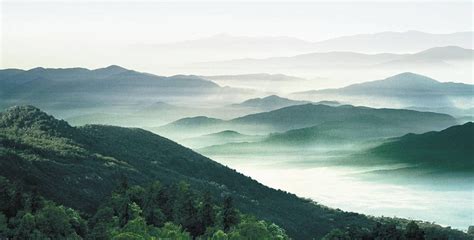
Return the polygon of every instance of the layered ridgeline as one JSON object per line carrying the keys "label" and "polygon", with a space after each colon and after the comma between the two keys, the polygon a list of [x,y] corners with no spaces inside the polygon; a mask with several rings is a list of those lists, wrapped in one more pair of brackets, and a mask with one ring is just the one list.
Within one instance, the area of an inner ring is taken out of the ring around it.
{"label": "layered ridgeline", "polygon": [[188,138],[179,141],[179,143],[184,145],[193,149],[197,149],[209,146],[218,145],[225,143],[227,144],[231,143],[254,142],[262,140],[266,137],[265,136],[259,135],[250,135],[242,134],[238,132],[230,130],[227,130],[219,132],[196,137]]}
{"label": "layered ridgeline", "polygon": [[285,70],[293,67],[297,69],[306,69],[311,70],[311,68],[325,70],[322,68],[335,68],[340,67],[365,69],[370,67],[389,68],[407,66],[411,66],[416,67],[416,65],[427,66],[430,64],[440,67],[446,67],[450,61],[471,61],[474,53],[472,49],[463,48],[455,46],[447,46],[445,47],[436,47],[410,54],[381,53],[377,54],[371,54],[348,51],[340,51],[316,52],[296,55],[289,57],[275,57],[255,59],[244,58],[240,59],[199,64],[199,66],[207,66],[212,65],[218,68],[229,68],[233,66],[238,69],[263,69],[267,70],[280,68]]}
{"label": "layered ridgeline", "polygon": [[[474,50],[451,45],[443,45],[408,54],[400,54],[384,51],[374,54],[355,51],[343,51],[339,49],[331,51],[315,51],[308,53],[284,57],[254,58],[245,58],[223,61],[196,63],[193,67],[198,71],[198,67],[205,69],[212,66],[213,70],[218,70],[223,72],[250,71],[266,72],[270,73],[279,72],[296,74],[304,76],[332,76],[334,81],[341,83],[346,83],[351,82],[340,78],[352,77],[359,80],[363,77],[372,76],[378,71],[388,73],[408,71],[426,72],[440,76],[446,77],[449,69],[460,78],[467,82],[466,76],[457,70],[468,70],[469,64],[473,62]],[[337,70],[341,72],[335,73],[331,71]],[[350,73],[354,73],[355,75],[351,77]],[[361,74],[363,70],[366,74]],[[327,85],[329,83],[320,83]]]}
{"label": "layered ridgeline", "polygon": [[231,102],[233,97],[225,93],[247,94],[244,90],[225,88],[221,87],[214,83],[196,76],[188,75],[178,75],[169,77],[159,76],[127,69],[117,66],[109,66],[109,67],[92,70],[81,68],[66,68],[62,69],[38,68],[27,70],[12,69],[0,70],[0,107],[4,108],[9,106],[25,104],[32,104],[47,109],[63,113],[73,109],[80,111],[84,109],[98,108],[103,110],[98,112],[113,112],[106,110],[114,107],[119,109],[114,112],[129,108],[136,111],[143,107],[158,102],[192,102],[197,104],[199,99],[206,99],[218,95],[225,95]]}
{"label": "layered ridgeline", "polygon": [[410,134],[397,138],[392,139],[374,148],[367,150],[363,157],[369,159],[377,159],[384,161],[414,164],[423,169],[433,169],[438,170],[442,169],[460,172],[464,172],[472,174],[474,170],[474,125],[471,121],[462,125],[450,127],[441,131],[436,131],[419,134]]}
{"label": "layered ridgeline", "polygon": [[106,126],[92,125],[81,127],[72,127],[64,121],[57,120],[34,107],[14,107],[0,115],[0,135],[1,139],[0,158],[0,174],[11,181],[21,183],[24,190],[34,188],[46,198],[84,212],[93,212],[105,197],[114,189],[117,179],[126,176],[131,184],[143,185],[158,179],[165,184],[187,181],[194,189],[210,191],[217,200],[224,195],[230,195],[235,199],[236,205],[242,212],[249,213],[282,226],[292,238],[301,239],[319,238],[332,229],[337,227],[341,228],[353,224],[357,226],[371,226],[373,221],[361,215],[327,208],[310,201],[299,198],[291,194],[266,187],[247,177],[162,137],[143,130]]}
{"label": "layered ridgeline", "polygon": [[310,99],[329,98],[369,106],[376,106],[380,107],[387,106],[399,106],[399,107],[433,111],[459,115],[467,115],[472,114],[472,109],[470,105],[474,91],[474,85],[468,84],[448,82],[440,82],[431,78],[422,75],[406,72],[385,79],[360,83],[337,89],[333,89],[315,90],[295,93],[291,95],[297,98]]}
{"label": "layered ridgeline", "polygon": [[[34,107],[24,106],[10,109],[0,115],[0,175],[17,184],[21,190],[17,190],[6,187],[5,196],[14,196],[15,201],[8,201],[8,217],[23,207],[28,214],[20,219],[26,223],[37,220],[35,227],[53,232],[66,226],[68,232],[75,231],[80,234],[84,224],[75,211],[37,200],[37,194],[78,211],[93,214],[95,210],[100,209],[88,222],[94,234],[109,234],[108,228],[113,228],[112,234],[123,234],[126,239],[130,230],[166,237],[174,237],[167,232],[185,236],[186,232],[171,223],[159,229],[144,225],[142,216],[147,217],[147,223],[153,225],[153,221],[168,216],[184,226],[186,230],[195,236],[198,230],[192,226],[202,218],[179,218],[188,211],[205,208],[206,200],[202,200],[204,205],[195,206],[186,188],[180,187],[167,193],[168,197],[175,196],[180,210],[178,215],[165,212],[152,211],[153,204],[159,204],[162,198],[153,203],[154,194],[163,194],[159,185],[149,185],[156,180],[167,185],[186,180],[195,191],[210,193],[210,197],[225,204],[215,207],[222,210],[220,217],[229,216],[228,196],[233,198],[238,209],[283,227],[291,238],[298,239],[318,239],[335,228],[346,229],[341,231],[332,230],[331,234],[354,234],[352,229],[370,233],[363,229],[374,229],[374,234],[388,234],[396,229],[395,225],[377,225],[375,221],[383,221],[361,215],[328,208],[285,192],[269,188],[241,174],[162,137],[140,129],[95,125],[72,127],[65,121],[58,120]],[[234,231],[257,231],[270,239],[280,236],[284,238],[284,232],[277,227],[244,216],[240,224],[226,231],[229,235]],[[430,239],[442,236],[458,239],[469,239],[467,235],[455,230],[446,229],[423,222],[422,226]],[[54,219],[46,217],[51,211],[63,221],[52,230],[46,227]],[[127,183],[113,193],[118,179],[128,179]],[[146,189],[134,187],[127,190],[129,185],[148,185]],[[226,221],[236,224],[234,218],[223,220],[224,230]],[[170,202],[158,206],[164,211]],[[408,227],[403,219],[396,224]],[[6,186],[4,180],[0,179],[2,186]],[[12,221],[13,226],[22,226]],[[102,221],[108,224],[97,225]],[[30,190],[35,194],[27,195]]]}
{"label": "layered ridgeline", "polygon": [[232,104],[231,107],[240,108],[240,109],[244,108],[248,108],[260,111],[260,112],[265,111],[270,111],[290,106],[298,105],[302,105],[311,103],[316,104],[322,104],[332,106],[336,106],[341,104],[336,101],[322,101],[314,103],[309,101],[304,101],[288,99],[289,98],[280,97],[276,95],[271,95],[266,97],[249,99],[243,102],[236,104]]}
{"label": "layered ridgeline", "polygon": [[[203,117],[185,118],[155,129],[158,133],[177,139],[187,138],[186,137],[212,133],[225,130],[233,130],[245,134],[267,134],[277,132],[281,132],[304,128],[309,128],[322,125],[311,131],[320,129],[334,133],[340,133],[346,135],[351,135],[352,137],[361,136],[361,140],[373,137],[394,137],[409,133],[420,133],[433,130],[439,130],[456,124],[455,119],[449,115],[436,113],[397,109],[379,109],[347,105],[337,106],[331,106],[320,104],[305,104],[286,107],[272,111],[253,114],[225,121],[225,120]],[[378,130],[367,135],[362,130],[371,130],[376,126]],[[308,131],[303,129],[302,132]],[[344,133],[343,130],[348,132]]]}

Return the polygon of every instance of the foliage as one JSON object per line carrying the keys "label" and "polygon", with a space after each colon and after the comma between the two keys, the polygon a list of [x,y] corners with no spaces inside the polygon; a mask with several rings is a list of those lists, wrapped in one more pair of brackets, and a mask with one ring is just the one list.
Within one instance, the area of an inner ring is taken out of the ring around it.
{"label": "foliage", "polygon": [[[256,181],[162,137],[140,129],[93,125],[75,128],[63,121],[55,119],[34,107],[26,106],[9,109],[0,115],[0,175],[6,178],[0,178],[0,236],[33,236],[37,239],[47,238],[80,238],[101,239],[164,236],[186,236],[208,238],[230,238],[238,239],[257,232],[264,238],[269,236],[286,238],[285,232],[296,239],[320,238],[333,229],[351,226],[359,228],[372,228],[377,221],[361,214],[345,212],[328,208],[286,192],[265,187]],[[468,239],[466,234],[447,228],[420,225],[427,237],[445,234],[453,239]],[[249,214],[260,220],[251,221],[246,218]],[[285,231],[270,222],[283,226]],[[116,188],[118,178],[121,186]],[[9,181],[15,182],[14,188]]]}

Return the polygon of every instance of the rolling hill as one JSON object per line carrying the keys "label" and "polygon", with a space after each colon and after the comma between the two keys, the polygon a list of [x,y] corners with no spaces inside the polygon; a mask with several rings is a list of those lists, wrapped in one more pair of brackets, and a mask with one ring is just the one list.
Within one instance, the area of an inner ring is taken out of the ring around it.
{"label": "rolling hill", "polygon": [[156,180],[166,183],[178,182],[184,180],[190,183],[193,187],[211,191],[218,199],[224,193],[233,195],[241,211],[252,213],[264,219],[270,220],[285,228],[294,239],[305,239],[322,236],[332,228],[355,224],[368,227],[373,221],[361,215],[330,209],[287,193],[266,187],[255,181],[175,143],[159,136],[143,130],[100,125],[90,125],[82,127],[71,127],[67,122],[56,119],[33,107],[25,106],[10,109],[0,115],[0,174],[11,181],[21,183],[25,189],[35,188],[44,196],[61,204],[87,212],[92,211],[97,208],[103,198],[112,191],[118,178],[125,175],[132,184],[143,184]]}
{"label": "rolling hill", "polygon": [[300,105],[309,103],[311,102],[306,101],[290,100],[292,99],[284,98],[280,97],[276,95],[271,95],[266,97],[249,99],[241,103],[231,105],[234,107],[254,108],[263,111],[269,111],[277,109],[294,105]]}
{"label": "rolling hill", "polygon": [[[345,129],[353,126],[354,130],[349,133],[357,132],[357,127],[365,127],[368,131],[384,133],[378,137],[395,137],[412,132],[416,133],[420,133],[433,130],[438,130],[457,124],[456,120],[451,116],[444,114],[398,109],[379,109],[364,107],[357,107],[349,105],[334,106],[330,106],[319,104],[305,104],[287,107],[267,112],[252,114],[229,120],[218,120],[199,117],[195,119],[191,118],[182,119],[155,129],[156,132],[161,133],[176,139],[182,139],[184,134],[188,137],[193,136],[199,136],[208,133],[213,133],[217,131],[232,130],[245,134],[266,134],[304,128],[310,128],[324,123],[326,131],[335,131],[339,128]],[[373,130],[375,126],[383,126],[382,129]],[[205,125],[200,123],[205,120]],[[349,123],[345,126],[344,127],[344,123]]]}
{"label": "rolling hill", "polygon": [[189,147],[193,149],[203,148],[204,147],[221,144],[227,144],[231,143],[232,144],[244,142],[253,142],[258,141],[264,138],[264,136],[256,135],[247,135],[239,133],[235,131],[229,130],[226,130],[219,132],[191,138],[184,139],[179,141],[179,143]]}
{"label": "rolling hill", "polygon": [[409,163],[421,165],[422,168],[449,169],[454,169],[459,171],[474,172],[474,123],[469,122],[462,125],[453,126],[440,131],[434,131],[421,134],[410,134],[397,138],[366,151],[372,157],[379,158],[390,161]]}
{"label": "rolling hill", "polygon": [[294,129],[314,126],[324,122],[335,121],[343,121],[365,116],[372,116],[377,117],[383,120],[389,121],[393,124],[406,128],[408,131],[423,132],[423,129],[437,129],[454,124],[454,119],[448,115],[425,112],[421,112],[397,109],[378,109],[363,107],[357,107],[349,105],[345,105],[334,107],[323,105],[306,104],[302,105],[292,106],[268,112],[253,114],[231,120],[230,122],[234,124],[247,125],[258,125],[269,126],[278,131],[284,131]]}

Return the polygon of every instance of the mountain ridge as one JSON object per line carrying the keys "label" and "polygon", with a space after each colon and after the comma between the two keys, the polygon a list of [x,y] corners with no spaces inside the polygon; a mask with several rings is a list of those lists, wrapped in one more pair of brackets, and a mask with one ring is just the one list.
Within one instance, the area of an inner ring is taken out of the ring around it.
{"label": "mountain ridge", "polygon": [[[37,134],[31,134],[32,128],[19,128],[11,122],[0,127],[0,174],[10,180],[23,184],[25,188],[35,188],[44,196],[66,206],[89,212],[97,208],[104,196],[111,192],[116,184],[114,180],[124,176],[133,184],[144,184],[156,180],[167,183],[186,181],[198,189],[209,190],[218,200],[224,195],[230,194],[236,199],[237,207],[243,212],[251,212],[257,216],[270,220],[284,227],[290,235],[296,239],[306,239],[312,237],[321,237],[334,227],[342,227],[351,223],[362,226],[370,226],[374,221],[362,215],[335,210],[321,206],[311,201],[299,198],[292,194],[266,187],[252,179],[177,144],[172,141],[144,130],[135,128],[126,128],[102,125],[89,125],[81,127],[72,127],[75,131],[72,136],[58,137],[48,131]],[[24,107],[9,110],[1,115],[11,115],[10,111],[19,111],[19,116],[23,115]],[[15,118],[8,118],[14,122]]]}

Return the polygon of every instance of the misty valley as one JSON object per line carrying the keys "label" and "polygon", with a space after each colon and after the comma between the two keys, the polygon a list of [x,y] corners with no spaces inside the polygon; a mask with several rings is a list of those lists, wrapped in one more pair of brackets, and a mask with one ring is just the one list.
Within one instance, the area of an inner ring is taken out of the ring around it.
{"label": "misty valley", "polygon": [[249,1],[87,1],[6,1],[0,4],[0,240],[341,240],[474,240],[474,34],[472,1],[302,1],[253,2]]}
{"label": "misty valley", "polygon": [[[402,73],[379,80],[333,89],[279,95],[260,91],[219,85],[204,77],[184,75],[163,77],[115,66],[92,70],[80,68],[64,69],[35,68],[30,70],[8,69],[0,71],[2,107],[6,109],[1,115],[1,176],[28,189],[32,186],[47,198],[86,213],[92,213],[105,192],[111,191],[117,176],[125,176],[131,183],[140,185],[155,180],[171,185],[181,178],[197,189],[210,191],[218,199],[225,195],[234,196],[238,210],[278,224],[293,238],[322,237],[332,229],[354,222],[359,226],[370,226],[372,221],[398,221],[403,226],[413,219],[435,239],[440,234],[451,239],[469,239],[460,231],[472,225],[472,196],[474,177],[474,126],[472,122],[472,108],[464,108],[472,101],[474,85],[458,83],[444,83],[415,73]],[[261,203],[281,201],[297,206],[296,218],[285,218],[286,205],[276,212],[262,209]],[[328,213],[312,213],[322,219],[313,221],[309,231],[298,232],[304,211],[322,211]],[[169,220],[177,223],[193,236],[207,234],[169,216]],[[303,210],[312,207],[295,199],[287,192],[315,203],[314,210]],[[254,191],[274,191],[275,197],[255,195]],[[346,211],[364,214],[352,220]],[[364,99],[375,104],[362,105],[353,99]],[[88,226],[93,233],[98,226]],[[106,190],[99,195],[96,188]],[[63,189],[59,196],[54,189]],[[334,223],[334,218],[346,219]],[[52,171],[60,175],[48,175]],[[321,224],[332,226],[321,228]]]}

